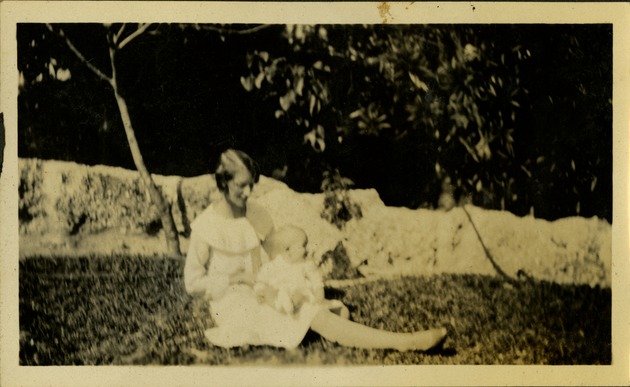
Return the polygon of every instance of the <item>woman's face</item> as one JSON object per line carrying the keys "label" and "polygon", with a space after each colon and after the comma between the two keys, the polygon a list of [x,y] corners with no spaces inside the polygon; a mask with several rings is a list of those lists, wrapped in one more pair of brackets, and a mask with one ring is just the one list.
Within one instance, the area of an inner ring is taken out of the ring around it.
{"label": "woman's face", "polygon": [[244,169],[237,172],[231,180],[227,184],[227,189],[225,193],[225,197],[228,202],[234,206],[241,208],[245,207],[248,199],[253,189],[254,181],[249,171]]}

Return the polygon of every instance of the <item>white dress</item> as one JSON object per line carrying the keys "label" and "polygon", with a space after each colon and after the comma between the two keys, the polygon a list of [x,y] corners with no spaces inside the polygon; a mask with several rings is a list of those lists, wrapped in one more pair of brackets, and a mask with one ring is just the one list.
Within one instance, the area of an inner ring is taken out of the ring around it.
{"label": "white dress", "polygon": [[[198,216],[192,224],[191,244],[187,255],[184,273],[184,278],[187,291],[191,294],[204,296],[209,300],[211,313],[216,327],[207,330],[204,335],[214,345],[227,348],[248,345],[268,345],[290,349],[296,348],[300,344],[309,328],[314,317],[325,306],[314,303],[306,303],[294,317],[279,312],[269,305],[258,302],[252,287],[240,284],[236,285],[229,285],[229,276],[241,270],[252,273],[254,262],[264,263],[268,260],[261,247],[261,242],[273,228],[272,220],[264,209],[249,201],[246,217],[234,219],[225,217],[216,212],[212,204]],[[210,248],[209,260],[202,262],[195,249],[197,239],[204,241]]]}

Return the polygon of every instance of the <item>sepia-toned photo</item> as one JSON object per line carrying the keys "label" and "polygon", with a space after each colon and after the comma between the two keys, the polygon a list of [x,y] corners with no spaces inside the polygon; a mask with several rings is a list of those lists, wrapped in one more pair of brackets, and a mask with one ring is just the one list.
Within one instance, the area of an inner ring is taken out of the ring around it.
{"label": "sepia-toned photo", "polygon": [[[366,385],[621,384],[628,381],[627,287],[627,78],[627,64],[620,46],[628,32],[619,25],[630,17],[627,7],[610,5],[598,13],[565,9],[570,16],[532,19],[533,9],[503,6],[511,18],[498,18],[483,6],[435,3],[277,4],[130,3],[128,16],[111,4],[73,3],[89,15],[71,12],[72,3],[60,2],[50,15],[13,3],[3,3],[2,55],[2,111],[6,136],[2,169],[3,349],[3,385],[67,384],[67,378],[93,385],[192,385]],[[261,12],[259,17],[241,15],[247,5]],[[166,15],[156,12],[163,5],[180,12]]]}

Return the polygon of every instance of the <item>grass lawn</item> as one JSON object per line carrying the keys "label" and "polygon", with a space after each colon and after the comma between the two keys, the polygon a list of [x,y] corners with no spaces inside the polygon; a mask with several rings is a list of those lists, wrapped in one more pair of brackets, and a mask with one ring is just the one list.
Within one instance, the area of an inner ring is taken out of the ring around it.
{"label": "grass lawn", "polygon": [[441,275],[430,277],[405,277],[328,290],[329,297],[339,298],[350,307],[352,320],[375,327],[397,331],[410,331],[441,325],[448,326],[449,334],[442,350],[430,353],[344,348],[323,339],[314,333],[309,333],[300,347],[294,351],[264,347],[251,347],[228,350],[208,345],[203,335],[204,328],[213,326],[205,303],[190,298],[184,291],[182,278],[183,260],[126,256],[64,258],[34,257],[19,261],[20,365],[179,364],[245,365],[259,364],[330,365],[435,364],[611,364],[611,289],[582,286],[568,286],[542,282],[530,282],[514,286],[494,277],[471,275]]}

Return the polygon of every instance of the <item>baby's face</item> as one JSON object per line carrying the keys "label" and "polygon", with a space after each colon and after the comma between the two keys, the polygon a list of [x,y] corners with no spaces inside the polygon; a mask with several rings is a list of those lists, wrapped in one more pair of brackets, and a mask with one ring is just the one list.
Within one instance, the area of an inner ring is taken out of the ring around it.
{"label": "baby's face", "polygon": [[294,242],[290,244],[286,251],[285,258],[288,262],[294,263],[303,262],[307,255],[307,251],[306,249],[308,242],[306,236],[302,236],[304,237],[297,238]]}

